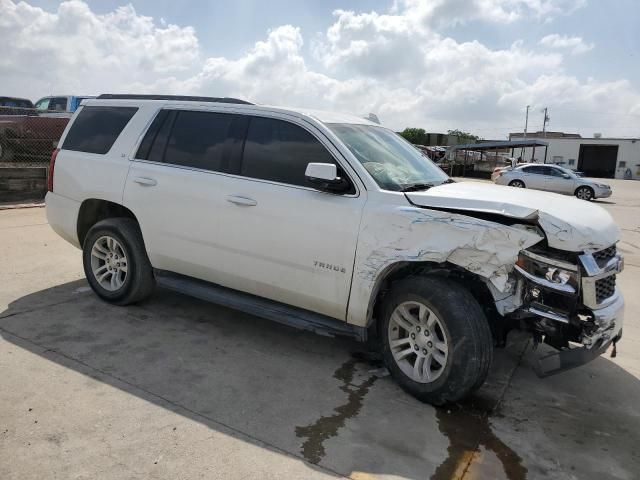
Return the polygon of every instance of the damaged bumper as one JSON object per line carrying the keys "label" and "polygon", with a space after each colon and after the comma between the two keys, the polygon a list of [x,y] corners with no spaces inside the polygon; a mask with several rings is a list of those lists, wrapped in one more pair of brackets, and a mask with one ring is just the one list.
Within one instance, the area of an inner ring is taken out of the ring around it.
{"label": "damaged bumper", "polygon": [[614,246],[600,251],[582,254],[577,257],[575,263],[551,258],[524,251],[515,269],[522,284],[522,306],[514,313],[532,331],[536,342],[542,341],[558,350],[540,357],[535,368],[537,374],[542,377],[552,375],[586,363],[600,355],[611,345],[621,339],[624,310],[624,299],[616,283],[616,275],[622,271],[624,262]]}
{"label": "damaged bumper", "polygon": [[619,341],[622,335],[622,331],[624,315],[624,300],[622,294],[617,290],[615,300],[604,308],[593,311],[594,319],[597,329],[583,337],[583,347],[569,348],[550,353],[539,357],[534,367],[536,374],[540,377],[550,376],[584,364],[593,360],[604,353],[612,343]]}

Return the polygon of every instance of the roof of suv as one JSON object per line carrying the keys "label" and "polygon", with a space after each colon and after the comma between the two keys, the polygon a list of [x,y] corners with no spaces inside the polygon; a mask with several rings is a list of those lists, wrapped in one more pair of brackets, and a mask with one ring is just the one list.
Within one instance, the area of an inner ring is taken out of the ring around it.
{"label": "roof of suv", "polygon": [[178,104],[180,105],[209,106],[216,103],[225,107],[243,110],[258,111],[262,110],[273,112],[295,114],[296,116],[309,117],[326,124],[330,123],[357,124],[376,126],[381,126],[359,116],[343,113],[303,108],[262,105],[255,105],[243,100],[225,97],[220,98],[210,97],[177,96],[163,95],[135,95],[103,94],[96,98],[85,101],[85,104],[94,105],[103,103],[112,105],[116,103],[125,102],[129,105],[136,103],[144,104],[153,103],[164,105]]}

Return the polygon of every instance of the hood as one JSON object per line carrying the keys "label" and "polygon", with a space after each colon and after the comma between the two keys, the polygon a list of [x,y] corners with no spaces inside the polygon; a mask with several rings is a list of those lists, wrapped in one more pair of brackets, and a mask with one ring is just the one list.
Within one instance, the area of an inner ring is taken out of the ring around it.
{"label": "hood", "polygon": [[458,182],[433,187],[428,190],[419,192],[409,192],[405,194],[411,203],[422,207],[495,214],[538,224],[546,234],[548,246],[562,250],[577,252],[607,248],[619,240],[619,231],[609,213],[601,207],[590,202],[567,196],[552,193],[477,182]]}

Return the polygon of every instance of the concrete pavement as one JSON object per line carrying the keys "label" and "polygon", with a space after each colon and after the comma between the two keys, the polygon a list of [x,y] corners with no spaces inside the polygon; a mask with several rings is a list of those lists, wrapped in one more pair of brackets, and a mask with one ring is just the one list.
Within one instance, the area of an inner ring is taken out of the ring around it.
{"label": "concrete pavement", "polygon": [[640,477],[640,332],[637,324],[640,278],[640,183],[613,181],[614,197],[600,203],[612,213],[623,230],[619,247],[626,256],[626,268],[619,280],[628,303],[624,335],[616,358],[602,357],[583,367],[540,381],[531,370],[534,354],[526,340],[514,337],[506,350],[498,351],[488,383],[469,403],[438,409],[419,403],[400,390],[378,364],[360,355],[361,346],[344,339],[331,339],[286,328],[264,320],[162,290],[142,305],[124,308],[110,306],[98,300],[89,290],[82,272],[80,253],[55,235],[47,225],[43,209],[0,210],[0,479],[275,478],[279,479],[334,478],[488,478],[632,479]]}

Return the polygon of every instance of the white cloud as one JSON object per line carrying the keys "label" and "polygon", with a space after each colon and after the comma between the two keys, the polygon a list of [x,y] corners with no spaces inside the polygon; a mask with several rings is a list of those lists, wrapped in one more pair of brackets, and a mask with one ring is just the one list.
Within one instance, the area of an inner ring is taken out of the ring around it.
{"label": "white cloud", "polygon": [[558,49],[564,49],[568,50],[575,55],[587,52],[595,48],[593,43],[588,44],[584,42],[582,38],[575,36],[571,37],[566,35],[555,34],[551,34],[544,37],[540,40],[539,44],[548,47]]}
{"label": "white cloud", "polygon": [[80,93],[91,93],[104,89],[109,90],[111,85],[139,79],[151,80],[157,76],[191,69],[199,57],[198,41],[193,27],[181,27],[170,24],[156,26],[152,18],[138,15],[131,5],[120,7],[108,14],[98,15],[92,12],[87,4],[81,1],[69,1],[61,3],[55,13],[50,13],[24,2],[16,3],[10,0],[0,0],[0,36],[3,42],[3,51],[0,57],[0,68],[3,73],[3,86],[21,88],[26,80],[43,95],[55,91],[76,91]]}
{"label": "white cloud", "polygon": [[[311,45],[319,67],[311,68],[302,30],[287,24],[268,31],[265,38],[237,58],[221,57],[202,58],[195,30],[139,15],[130,5],[104,15],[95,14],[85,3],[78,1],[63,2],[55,13],[7,0],[0,0],[0,35],[7,45],[0,58],[3,92],[35,98],[53,92],[99,93],[104,92],[172,93],[239,97],[262,103],[303,106],[365,114],[375,111],[386,125],[395,129],[418,125],[434,132],[457,128],[473,131],[487,138],[503,138],[506,133],[521,127],[524,105],[551,107],[551,128],[626,135],[639,134],[629,130],[629,116],[598,115],[598,111],[640,114],[640,95],[636,87],[623,80],[615,82],[581,81],[566,71],[561,51],[533,51],[517,40],[509,48],[493,49],[478,41],[461,42],[442,34],[438,26],[459,21],[437,9],[445,0],[427,2],[401,1],[388,12],[357,13],[343,10],[335,12],[333,22],[325,32],[315,37]],[[455,0],[453,5],[473,7],[476,21],[516,20],[522,16],[534,19],[563,14],[581,5],[580,1],[544,0]],[[574,113],[581,110],[593,113]]]}

